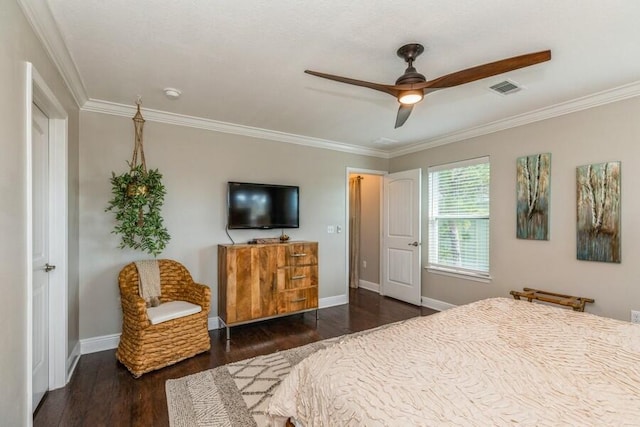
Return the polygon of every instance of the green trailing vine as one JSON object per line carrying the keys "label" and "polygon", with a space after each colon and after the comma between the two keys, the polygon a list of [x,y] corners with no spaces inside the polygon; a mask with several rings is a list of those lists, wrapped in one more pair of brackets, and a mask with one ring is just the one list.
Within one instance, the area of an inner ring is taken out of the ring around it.
{"label": "green trailing vine", "polygon": [[142,164],[132,167],[130,171],[119,175],[112,174],[111,182],[112,186],[112,197],[106,210],[115,212],[116,224],[112,233],[121,235],[120,249],[128,247],[146,252],[154,256],[159,255],[164,249],[170,239],[170,235],[164,226],[161,211],[166,190],[161,181],[162,176],[156,168],[145,172]]}

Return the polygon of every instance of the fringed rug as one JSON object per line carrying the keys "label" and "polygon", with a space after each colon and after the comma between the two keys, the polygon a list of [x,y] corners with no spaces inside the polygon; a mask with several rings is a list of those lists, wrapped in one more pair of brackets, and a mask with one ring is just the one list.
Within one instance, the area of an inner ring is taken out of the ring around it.
{"label": "fringed rug", "polygon": [[166,381],[166,391],[170,425],[174,427],[190,427],[194,426],[229,427],[266,426],[267,419],[264,412],[275,388],[294,366],[309,355],[336,342],[340,337],[309,344],[296,348],[232,363],[182,378]]}

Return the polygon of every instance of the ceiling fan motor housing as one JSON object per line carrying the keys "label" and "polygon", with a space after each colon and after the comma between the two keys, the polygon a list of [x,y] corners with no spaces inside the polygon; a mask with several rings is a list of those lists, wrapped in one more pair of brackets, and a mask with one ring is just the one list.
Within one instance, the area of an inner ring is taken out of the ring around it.
{"label": "ceiling fan motor housing", "polygon": [[408,66],[404,74],[397,79],[395,85],[407,84],[422,83],[426,81],[425,76],[417,72],[413,66],[413,62],[418,56],[424,52],[424,47],[420,44],[414,43],[405,45],[398,49],[397,55],[402,58],[407,62]]}
{"label": "ceiling fan motor housing", "polygon": [[395,83],[396,85],[407,84],[421,83],[426,81],[425,76],[417,72],[415,68],[411,66],[406,69],[404,74],[397,79]]}

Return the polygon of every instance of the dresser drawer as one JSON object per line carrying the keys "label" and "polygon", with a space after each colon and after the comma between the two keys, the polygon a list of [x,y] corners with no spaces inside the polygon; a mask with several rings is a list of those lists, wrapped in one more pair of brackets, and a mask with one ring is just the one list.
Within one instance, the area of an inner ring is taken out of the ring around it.
{"label": "dresser drawer", "polygon": [[283,257],[280,261],[280,266],[316,265],[318,263],[317,248],[317,243],[301,243],[289,244],[284,247]]}
{"label": "dresser drawer", "polygon": [[316,286],[318,285],[318,269],[317,265],[309,265],[305,266],[301,266],[285,267],[278,269],[278,290],[281,291],[291,289],[306,288]]}
{"label": "dresser drawer", "polygon": [[278,313],[281,314],[294,312],[302,310],[317,308],[318,304],[318,291],[317,287],[310,287],[312,288],[296,289],[283,291],[278,293]]}

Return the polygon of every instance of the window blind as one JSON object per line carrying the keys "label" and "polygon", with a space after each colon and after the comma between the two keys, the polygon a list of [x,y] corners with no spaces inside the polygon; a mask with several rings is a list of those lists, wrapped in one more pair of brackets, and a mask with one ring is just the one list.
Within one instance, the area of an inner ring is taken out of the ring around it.
{"label": "window blind", "polygon": [[489,193],[490,185],[490,165],[488,156],[464,161],[436,166],[428,168],[429,196],[429,207],[428,212],[429,232],[428,236],[429,244],[428,267],[468,275],[489,276],[489,243],[490,203]]}

